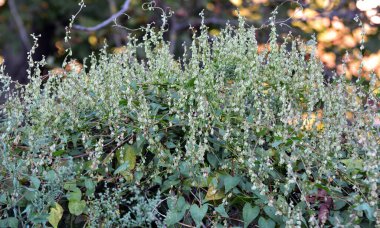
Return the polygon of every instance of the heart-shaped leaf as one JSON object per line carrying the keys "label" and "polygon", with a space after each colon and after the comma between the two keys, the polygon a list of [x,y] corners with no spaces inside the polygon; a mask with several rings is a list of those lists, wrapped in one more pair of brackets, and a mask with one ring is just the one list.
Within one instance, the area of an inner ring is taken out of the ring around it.
{"label": "heart-shaped leaf", "polygon": [[223,193],[225,192],[219,191],[212,186],[214,185],[210,185],[206,194],[205,199],[207,201],[211,201],[218,200],[224,198],[225,194]]}
{"label": "heart-shaped leaf", "polygon": [[90,178],[86,178],[85,180],[86,194],[88,196],[92,195],[95,191],[95,186],[96,188],[94,181],[93,182]]}
{"label": "heart-shaped leaf", "polygon": [[251,204],[247,202],[244,206],[243,209],[243,219],[245,224],[243,225],[246,227],[257,217],[260,211],[260,208],[258,206],[252,207],[252,205]]}
{"label": "heart-shaped leaf", "polygon": [[274,221],[270,219],[266,219],[262,217],[260,217],[259,220],[258,225],[259,223],[259,228],[275,228],[275,223]]}
{"label": "heart-shaped leaf", "polygon": [[118,162],[119,165],[126,163],[128,163],[128,170],[132,170],[135,168],[136,162],[136,158],[137,150],[135,147],[128,145],[125,146],[116,152],[116,155]]}
{"label": "heart-shaped leaf", "polygon": [[38,189],[40,187],[40,183],[41,183],[39,179],[37,177],[33,176],[31,176],[30,179],[32,186],[34,189]]}
{"label": "heart-shaped leaf", "polygon": [[202,221],[206,214],[208,209],[208,205],[206,204],[202,205],[200,208],[196,205],[195,204],[190,207],[190,213],[193,219],[197,225],[198,226],[200,226],[202,222]]}
{"label": "heart-shaped leaf", "polygon": [[368,203],[364,203],[360,205],[355,208],[353,208],[357,211],[364,211],[366,215],[367,218],[371,221],[375,221],[376,218],[374,216],[374,211],[375,211],[374,207],[371,207]]}
{"label": "heart-shaped leaf", "polygon": [[15,217],[11,217],[4,219],[0,219],[0,227],[4,227],[17,228],[18,226],[18,219]]}
{"label": "heart-shaped leaf", "polygon": [[63,213],[63,208],[57,203],[55,203],[53,207],[50,208],[50,211],[48,219],[49,223],[55,228],[57,228],[60,220],[61,220]]}
{"label": "heart-shaped leaf", "polygon": [[222,205],[224,204],[220,204],[219,206],[215,208],[215,212],[216,211],[223,217],[229,218],[227,217],[229,217],[225,210],[224,206]]}
{"label": "heart-shaped leaf", "polygon": [[124,172],[124,174],[126,170],[129,169],[129,163],[127,162],[125,163],[124,163],[117,168],[114,172],[114,175]]}
{"label": "heart-shaped leaf", "polygon": [[133,180],[133,176],[131,175],[131,171],[135,168],[136,164],[137,154],[137,148],[133,146],[127,145],[126,145],[120,149],[116,152],[116,156],[118,163],[119,167],[115,170],[114,174],[119,174],[119,173],[128,181],[129,181]]}
{"label": "heart-shaped leaf", "polygon": [[282,223],[282,217],[278,215],[276,215],[276,209],[274,207],[266,206],[264,208],[265,213],[273,220],[279,223]]}
{"label": "heart-shaped leaf", "polygon": [[166,225],[170,226],[175,224],[182,220],[187,210],[189,209],[190,205],[188,204],[183,196],[181,196],[177,199],[173,198],[170,198],[167,200],[167,204],[170,210],[169,211],[166,216],[165,221]]}
{"label": "heart-shaped leaf", "polygon": [[69,205],[68,205],[70,213],[74,215],[78,216],[83,213],[84,210],[86,206],[86,202],[83,200],[79,201],[69,201]]}
{"label": "heart-shaped leaf", "polygon": [[231,191],[230,190],[238,185],[240,181],[240,177],[234,176],[234,177],[229,175],[228,176],[224,178],[225,192]]}
{"label": "heart-shaped leaf", "polygon": [[182,219],[184,216],[186,212],[186,210],[182,210],[184,211],[169,211],[166,216],[165,221],[165,222],[167,226],[171,226],[177,223],[182,220]]}
{"label": "heart-shaped leaf", "polygon": [[70,201],[80,201],[81,199],[81,190],[77,187],[73,188],[69,193],[68,191],[67,198]]}

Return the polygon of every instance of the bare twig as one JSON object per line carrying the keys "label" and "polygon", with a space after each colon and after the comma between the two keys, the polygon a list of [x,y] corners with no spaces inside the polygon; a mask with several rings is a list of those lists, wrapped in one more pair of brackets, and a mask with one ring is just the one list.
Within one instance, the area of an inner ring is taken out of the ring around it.
{"label": "bare twig", "polygon": [[117,12],[107,19],[99,24],[95,26],[90,27],[86,27],[81,25],[73,25],[73,28],[77,30],[87,31],[91,32],[92,31],[96,31],[102,28],[115,21],[118,17],[122,15],[128,10],[131,0],[126,0],[122,6],[122,8]]}
{"label": "bare twig", "polygon": [[25,48],[29,50],[30,48],[31,50],[31,44],[29,39],[28,38],[28,33],[27,33],[20,16],[14,0],[9,0],[8,3],[10,11],[15,22],[20,36],[22,42]]}

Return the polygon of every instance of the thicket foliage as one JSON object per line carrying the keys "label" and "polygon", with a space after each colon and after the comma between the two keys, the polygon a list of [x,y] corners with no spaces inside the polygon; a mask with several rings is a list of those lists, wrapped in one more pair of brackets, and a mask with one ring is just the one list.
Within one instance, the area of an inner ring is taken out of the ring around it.
{"label": "thicket foliage", "polygon": [[290,35],[279,45],[274,25],[266,49],[259,51],[255,36],[255,28],[246,26],[241,18],[238,28],[227,26],[218,37],[209,37],[206,25],[202,26],[198,35],[194,33],[192,45],[186,49],[182,60],[176,61],[170,53],[169,44],[163,40],[164,31],[146,27],[146,34],[141,42],[131,37],[125,51],[112,55],[104,49],[99,56],[90,56],[84,68],[76,71],[51,73],[47,81],[43,81],[38,68],[45,63],[31,63],[30,84],[21,86],[15,92],[8,91],[10,79],[2,73],[3,93],[8,93],[8,100],[1,109],[0,227],[73,225],[94,227],[177,226],[221,226],[300,227],[321,225],[372,226],[379,223],[378,199],[379,163],[379,131],[373,125],[376,111],[373,106],[377,98],[373,95],[375,74],[370,84],[348,82],[343,75],[338,75],[328,82],[324,81],[323,66],[316,56],[316,43],[313,38],[306,44]]}

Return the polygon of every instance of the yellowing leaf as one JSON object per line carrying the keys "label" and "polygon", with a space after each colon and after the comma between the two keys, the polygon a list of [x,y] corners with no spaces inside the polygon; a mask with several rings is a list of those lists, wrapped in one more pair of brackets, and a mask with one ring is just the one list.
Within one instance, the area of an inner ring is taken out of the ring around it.
{"label": "yellowing leaf", "polygon": [[117,151],[116,155],[119,167],[124,164],[127,163],[127,167],[122,171],[119,173],[128,181],[129,181],[133,180],[133,176],[130,171],[134,169],[136,165],[136,148],[132,146],[128,145],[124,146],[124,147]]}
{"label": "yellowing leaf", "polygon": [[49,223],[55,228],[57,228],[60,220],[61,220],[63,213],[63,208],[57,203],[55,203],[53,208],[52,206],[50,209],[50,211],[48,219]]}
{"label": "yellowing leaf", "polygon": [[130,171],[131,170],[134,169],[136,164],[136,150],[133,146],[127,145],[117,151],[116,156],[119,164],[124,164],[122,163],[128,162]]}
{"label": "yellowing leaf", "polygon": [[216,189],[211,185],[210,185],[205,198],[208,201],[212,201],[221,199],[225,197],[225,195],[223,191],[219,191]]}

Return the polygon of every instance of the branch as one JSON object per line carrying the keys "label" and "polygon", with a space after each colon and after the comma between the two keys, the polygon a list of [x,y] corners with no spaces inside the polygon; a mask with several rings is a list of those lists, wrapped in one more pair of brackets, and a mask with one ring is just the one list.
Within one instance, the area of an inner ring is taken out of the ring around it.
{"label": "branch", "polygon": [[19,14],[15,3],[14,0],[8,0],[10,11],[15,21],[20,37],[23,44],[26,49],[31,49],[31,44],[29,39],[28,38],[28,33],[27,33],[20,16]]}
{"label": "branch", "polygon": [[106,20],[95,26],[90,27],[86,27],[81,25],[73,25],[73,28],[77,30],[88,31],[96,31],[106,26],[111,23],[120,16],[122,15],[128,10],[131,0],[126,0],[122,6],[122,8],[121,9]]}

